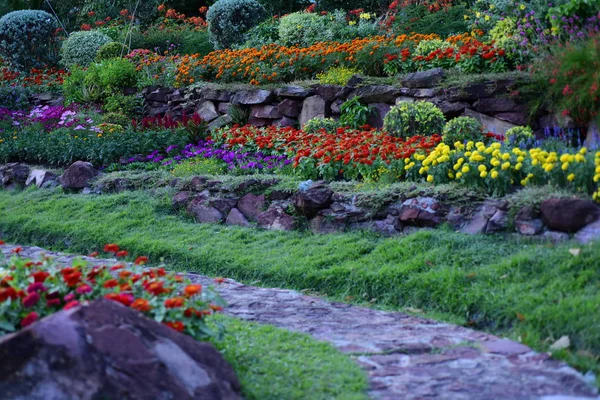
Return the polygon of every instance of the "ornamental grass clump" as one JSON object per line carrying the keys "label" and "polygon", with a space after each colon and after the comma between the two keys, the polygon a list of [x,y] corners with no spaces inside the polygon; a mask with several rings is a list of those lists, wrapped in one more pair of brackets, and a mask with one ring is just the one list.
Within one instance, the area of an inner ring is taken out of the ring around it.
{"label": "ornamental grass clump", "polygon": [[384,129],[391,135],[402,138],[407,138],[413,136],[430,136],[441,133],[445,124],[445,119],[441,110],[431,102],[401,102],[395,106],[394,105],[384,119]]}
{"label": "ornamental grass clump", "polygon": [[[12,250],[13,258],[0,260],[0,335],[12,332],[30,325],[38,320],[61,310],[66,310],[86,304],[96,299],[103,298],[116,302],[133,309],[156,321],[201,340],[206,340],[220,333],[206,324],[206,317],[223,309],[225,303],[213,288],[194,283],[178,274],[167,272],[163,266],[156,268],[145,268],[148,258],[144,256],[139,256],[131,266],[116,260],[113,266],[101,266],[93,265],[81,259],[75,259],[69,268],[59,264],[49,257],[34,261],[21,257],[22,248],[17,247]],[[115,244],[109,244],[104,247],[104,251],[119,258],[126,257],[129,253]],[[89,255],[94,257],[99,254],[96,252]]]}

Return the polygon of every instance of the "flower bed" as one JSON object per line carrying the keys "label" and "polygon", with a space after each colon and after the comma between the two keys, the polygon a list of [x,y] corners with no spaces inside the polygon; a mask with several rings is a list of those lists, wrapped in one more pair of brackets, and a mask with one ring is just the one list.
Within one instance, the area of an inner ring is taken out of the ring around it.
{"label": "flower bed", "polygon": [[[0,335],[28,326],[37,320],[62,309],[67,310],[101,297],[118,302],[174,329],[190,335],[198,339],[207,339],[216,334],[205,322],[204,317],[221,310],[225,303],[212,288],[205,288],[173,273],[167,273],[164,267],[147,269],[142,266],[149,260],[144,256],[138,257],[133,265],[128,266],[124,263],[117,263],[112,266],[97,266],[91,267],[84,261],[75,261],[71,267],[60,267],[50,257],[36,262],[19,257],[21,249],[17,247],[13,251],[14,255],[11,259],[0,262]],[[104,251],[120,257],[128,256],[127,251],[121,249],[115,243],[104,246]]]}

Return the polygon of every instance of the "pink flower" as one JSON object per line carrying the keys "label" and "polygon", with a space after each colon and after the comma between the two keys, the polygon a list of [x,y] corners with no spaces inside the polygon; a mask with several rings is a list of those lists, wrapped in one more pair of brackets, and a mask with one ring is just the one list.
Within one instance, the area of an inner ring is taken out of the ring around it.
{"label": "pink flower", "polygon": [[28,293],[37,292],[43,292],[47,291],[47,288],[40,282],[34,282],[27,287],[27,291]]}
{"label": "pink flower", "polygon": [[40,298],[40,295],[36,292],[30,292],[22,301],[24,307],[28,308],[32,307],[37,304]]}
{"label": "pink flower", "polygon": [[66,295],[63,300],[67,303],[68,303],[74,300],[75,298],[75,294],[71,293],[67,295]]}
{"label": "pink flower", "polygon": [[76,289],[76,292],[79,294],[86,294],[92,292],[92,287],[86,284],[83,284]]}

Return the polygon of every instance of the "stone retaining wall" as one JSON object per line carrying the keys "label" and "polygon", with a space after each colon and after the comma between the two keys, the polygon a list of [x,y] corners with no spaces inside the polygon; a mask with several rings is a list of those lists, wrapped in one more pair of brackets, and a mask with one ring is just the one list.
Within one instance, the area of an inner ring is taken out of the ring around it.
{"label": "stone retaining wall", "polygon": [[558,125],[558,121],[551,115],[542,112],[533,122],[528,120],[526,107],[510,96],[517,89],[515,80],[508,79],[469,84],[463,87],[445,88],[439,85],[445,76],[441,68],[409,74],[401,81],[402,87],[382,85],[362,85],[362,77],[353,77],[347,86],[317,85],[308,88],[297,86],[286,86],[273,90],[260,89],[235,91],[210,87],[188,89],[184,88],[178,89],[154,86],[145,88],[142,92],[145,102],[145,114],[152,116],[169,113],[175,117],[197,113],[210,124],[211,128],[218,128],[232,121],[228,113],[230,105],[236,105],[250,111],[249,124],[256,126],[278,125],[283,126],[303,126],[310,118],[339,118],[341,105],[349,98],[359,97],[362,103],[372,106],[374,111],[369,122],[371,126],[382,128],[384,117],[393,105],[401,101],[429,101],[437,105],[448,119],[463,115],[471,116],[481,121],[489,131],[499,134],[516,125],[530,125],[534,129]]}

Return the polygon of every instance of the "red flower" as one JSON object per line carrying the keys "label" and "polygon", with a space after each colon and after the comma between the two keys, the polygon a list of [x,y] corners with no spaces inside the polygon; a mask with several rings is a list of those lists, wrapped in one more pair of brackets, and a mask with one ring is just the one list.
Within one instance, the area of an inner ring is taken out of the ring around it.
{"label": "red flower", "polygon": [[112,271],[114,271],[125,268],[125,265],[121,264],[118,264],[113,266],[109,269]]}
{"label": "red flower", "polygon": [[136,258],[135,263],[137,265],[142,265],[147,263],[148,261],[148,257],[146,256],[140,256]]}
{"label": "red flower", "polygon": [[36,305],[40,298],[40,295],[36,292],[30,292],[22,301],[24,307],[28,308],[32,307]]}
{"label": "red flower", "polygon": [[39,319],[39,315],[35,312],[31,312],[25,317],[21,320],[21,327],[24,328],[32,324],[38,320]]}
{"label": "red flower", "polygon": [[80,30],[84,31],[88,31],[91,30],[91,26],[88,24],[83,24],[80,26]]}
{"label": "red flower", "polygon": [[76,290],[77,293],[80,294],[86,294],[92,292],[92,287],[86,284],[81,284]]}
{"label": "red flower", "polygon": [[177,321],[173,322],[164,322],[165,325],[168,326],[173,329],[180,332],[184,331],[185,327],[185,325],[180,321]]}
{"label": "red flower", "polygon": [[108,253],[116,253],[119,251],[119,247],[118,245],[113,243],[114,244],[108,244],[104,246],[104,251]]}
{"label": "red flower", "polygon": [[5,242],[1,240],[0,241],[0,245],[5,245]]}
{"label": "red flower", "polygon": [[75,294],[73,293],[71,293],[67,295],[62,299],[67,303],[68,303],[74,300],[75,298]]}
{"label": "red flower", "polygon": [[148,300],[139,298],[141,299],[137,299],[132,303],[131,308],[135,309],[141,312],[146,312],[150,311],[151,307],[148,301]]}
{"label": "red flower", "polygon": [[104,283],[103,287],[109,289],[109,288],[113,288],[119,285],[118,281],[115,279],[110,279]]}
{"label": "red flower", "polygon": [[123,250],[116,252],[116,257],[118,258],[122,257],[126,257],[128,255],[128,251],[124,250]]}
{"label": "red flower", "polygon": [[222,311],[224,309],[222,308],[224,307],[213,304],[210,304],[209,307],[216,312],[218,311]]}
{"label": "red flower", "polygon": [[15,254],[20,254],[22,251],[23,250],[22,247],[17,247],[13,249],[12,250],[11,252]]}
{"label": "red flower", "polygon": [[126,16],[128,15],[129,11],[126,9],[124,9],[120,11],[120,15],[125,17]]}
{"label": "red flower", "polygon": [[170,298],[164,301],[166,302],[164,303],[166,308],[177,308],[182,307],[185,301],[185,299],[181,297],[177,297],[173,298]]}
{"label": "red flower", "polygon": [[127,307],[131,306],[131,303],[132,305],[134,299],[132,295],[124,293],[111,293],[104,296],[107,299],[118,302],[122,304]]}
{"label": "red flower", "polygon": [[200,293],[202,289],[202,286],[199,284],[193,284],[186,286],[184,290],[184,294],[189,297],[193,296]]}
{"label": "red flower", "polygon": [[218,277],[214,279],[214,282],[219,284],[223,283],[225,279],[221,277]]}
{"label": "red flower", "polygon": [[94,258],[98,256],[100,254],[96,251],[91,253],[87,256],[90,257]]}
{"label": "red flower", "polygon": [[69,310],[80,305],[80,302],[76,300],[75,300],[68,302],[63,308],[63,310]]}
{"label": "red flower", "polygon": [[27,287],[27,291],[28,293],[37,292],[43,292],[47,291],[47,288],[40,282],[34,282]]}
{"label": "red flower", "polygon": [[42,271],[38,271],[31,274],[31,275],[34,279],[35,282],[43,283],[46,280],[50,274],[48,272]]}
{"label": "red flower", "polygon": [[46,300],[46,306],[49,307],[59,306],[61,303],[60,299],[56,298],[50,298]]}
{"label": "red flower", "polygon": [[15,300],[19,297],[15,289],[11,287],[7,287],[9,288],[0,288],[0,303],[4,302],[5,301],[10,298],[11,300]]}

